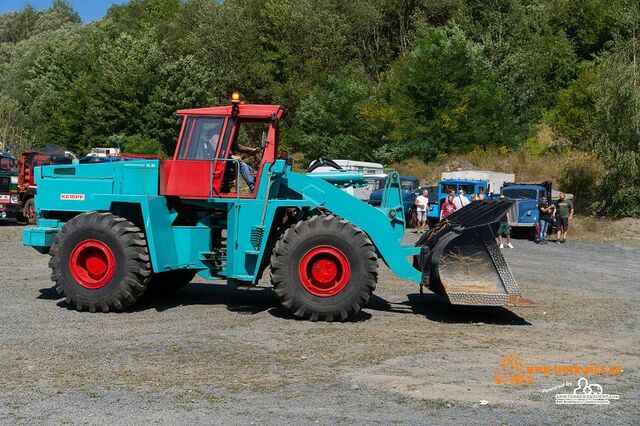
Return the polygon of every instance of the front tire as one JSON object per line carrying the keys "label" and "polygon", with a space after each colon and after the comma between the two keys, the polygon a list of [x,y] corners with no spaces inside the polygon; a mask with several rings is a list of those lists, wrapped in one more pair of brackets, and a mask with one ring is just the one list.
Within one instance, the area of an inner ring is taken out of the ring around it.
{"label": "front tire", "polygon": [[122,310],[137,301],[145,291],[152,274],[151,264],[145,235],[137,226],[125,219],[109,213],[90,212],[79,215],[68,221],[57,235],[50,250],[51,258],[49,263],[57,292],[66,297],[66,302],[79,310],[100,311]]}
{"label": "front tire", "polygon": [[316,216],[310,219],[301,221],[286,231],[276,244],[271,259],[271,279],[277,294],[283,306],[292,312],[294,316],[315,321],[323,321],[346,320],[355,316],[368,302],[377,282],[377,256],[373,245],[365,233],[348,222],[333,216]]}

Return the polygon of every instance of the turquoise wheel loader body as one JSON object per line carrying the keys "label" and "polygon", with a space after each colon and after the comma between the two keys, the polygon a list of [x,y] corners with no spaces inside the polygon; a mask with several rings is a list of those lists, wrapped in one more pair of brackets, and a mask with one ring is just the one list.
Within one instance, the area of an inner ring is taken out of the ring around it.
{"label": "turquoise wheel loader body", "polygon": [[[343,320],[357,313],[367,302],[377,279],[376,259],[381,258],[398,277],[428,287],[442,295],[461,293],[442,284],[439,274],[443,257],[455,258],[455,235],[470,237],[463,222],[449,228],[441,224],[438,235],[418,245],[402,245],[405,223],[399,174],[389,173],[381,205],[375,208],[342,191],[342,187],[366,183],[362,173],[342,170],[310,174],[293,171],[292,162],[278,151],[278,128],[283,110],[277,106],[234,104],[230,106],[181,110],[182,127],[173,159],[139,159],[101,163],[42,166],[35,169],[37,226],[24,229],[23,243],[50,255],[56,289],[80,309],[108,311],[125,308],[161,279],[184,284],[196,273],[207,279],[225,280],[232,285],[256,285],[268,266],[278,297],[295,315],[314,320]],[[522,300],[512,279],[499,274],[496,284],[489,291],[506,297],[453,298],[449,301],[481,300],[479,304],[507,305]],[[490,253],[488,228],[510,207],[507,202],[490,203],[492,213],[473,227],[485,227],[482,232],[471,231]],[[242,171],[248,167],[237,151],[262,152],[252,175],[256,185],[244,185]],[[239,139],[258,141],[256,129],[263,129],[258,151],[240,145]],[[507,265],[493,253],[489,261]]]}

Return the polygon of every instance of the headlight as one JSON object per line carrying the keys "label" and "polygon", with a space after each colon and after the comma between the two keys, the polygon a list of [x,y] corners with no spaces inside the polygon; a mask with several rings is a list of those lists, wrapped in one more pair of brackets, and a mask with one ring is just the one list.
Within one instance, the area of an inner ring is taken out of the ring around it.
{"label": "headlight", "polygon": [[16,176],[11,176],[11,183],[13,184],[17,184],[18,182],[18,177]]}
{"label": "headlight", "polygon": [[19,202],[18,195],[11,195],[10,200],[11,203],[16,204]]}

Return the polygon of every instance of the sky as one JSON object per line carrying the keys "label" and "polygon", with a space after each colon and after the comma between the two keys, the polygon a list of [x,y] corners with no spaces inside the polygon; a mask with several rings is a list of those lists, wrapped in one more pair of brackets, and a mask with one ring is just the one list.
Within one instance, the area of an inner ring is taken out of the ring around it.
{"label": "sky", "polygon": [[[80,15],[83,22],[88,22],[100,19],[105,15],[109,7],[113,4],[119,4],[127,2],[127,0],[67,0]],[[0,14],[10,11],[16,11],[21,9],[29,3],[38,10],[47,9],[52,6],[53,0],[0,0]]]}

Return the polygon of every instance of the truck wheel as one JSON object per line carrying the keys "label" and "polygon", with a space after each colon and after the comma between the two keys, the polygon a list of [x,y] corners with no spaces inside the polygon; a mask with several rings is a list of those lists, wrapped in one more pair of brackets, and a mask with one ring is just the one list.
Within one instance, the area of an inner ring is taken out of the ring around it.
{"label": "truck wheel", "polygon": [[291,311],[297,317],[318,321],[347,320],[359,312],[368,302],[377,282],[377,255],[372,243],[365,233],[346,221],[333,216],[316,216],[308,220],[301,221],[286,231],[276,244],[271,257],[271,279],[277,294],[283,306]]}
{"label": "truck wheel", "polygon": [[28,223],[29,224],[36,224],[35,205],[34,198],[29,198],[25,203],[24,207],[23,205],[22,216],[24,217],[24,221]]}
{"label": "truck wheel", "polygon": [[52,279],[55,283],[57,292],[66,297],[66,302],[74,306],[79,310],[100,311],[121,310],[134,303],[145,291],[152,274],[150,259],[145,236],[139,228],[127,220],[109,213],[90,212],[79,215],[68,221],[58,233],[50,250],[51,258],[49,264],[52,270]]}
{"label": "truck wheel", "polygon": [[196,271],[190,270],[174,270],[160,273],[154,273],[147,286],[149,292],[170,293],[177,291],[193,280],[196,274]]}

